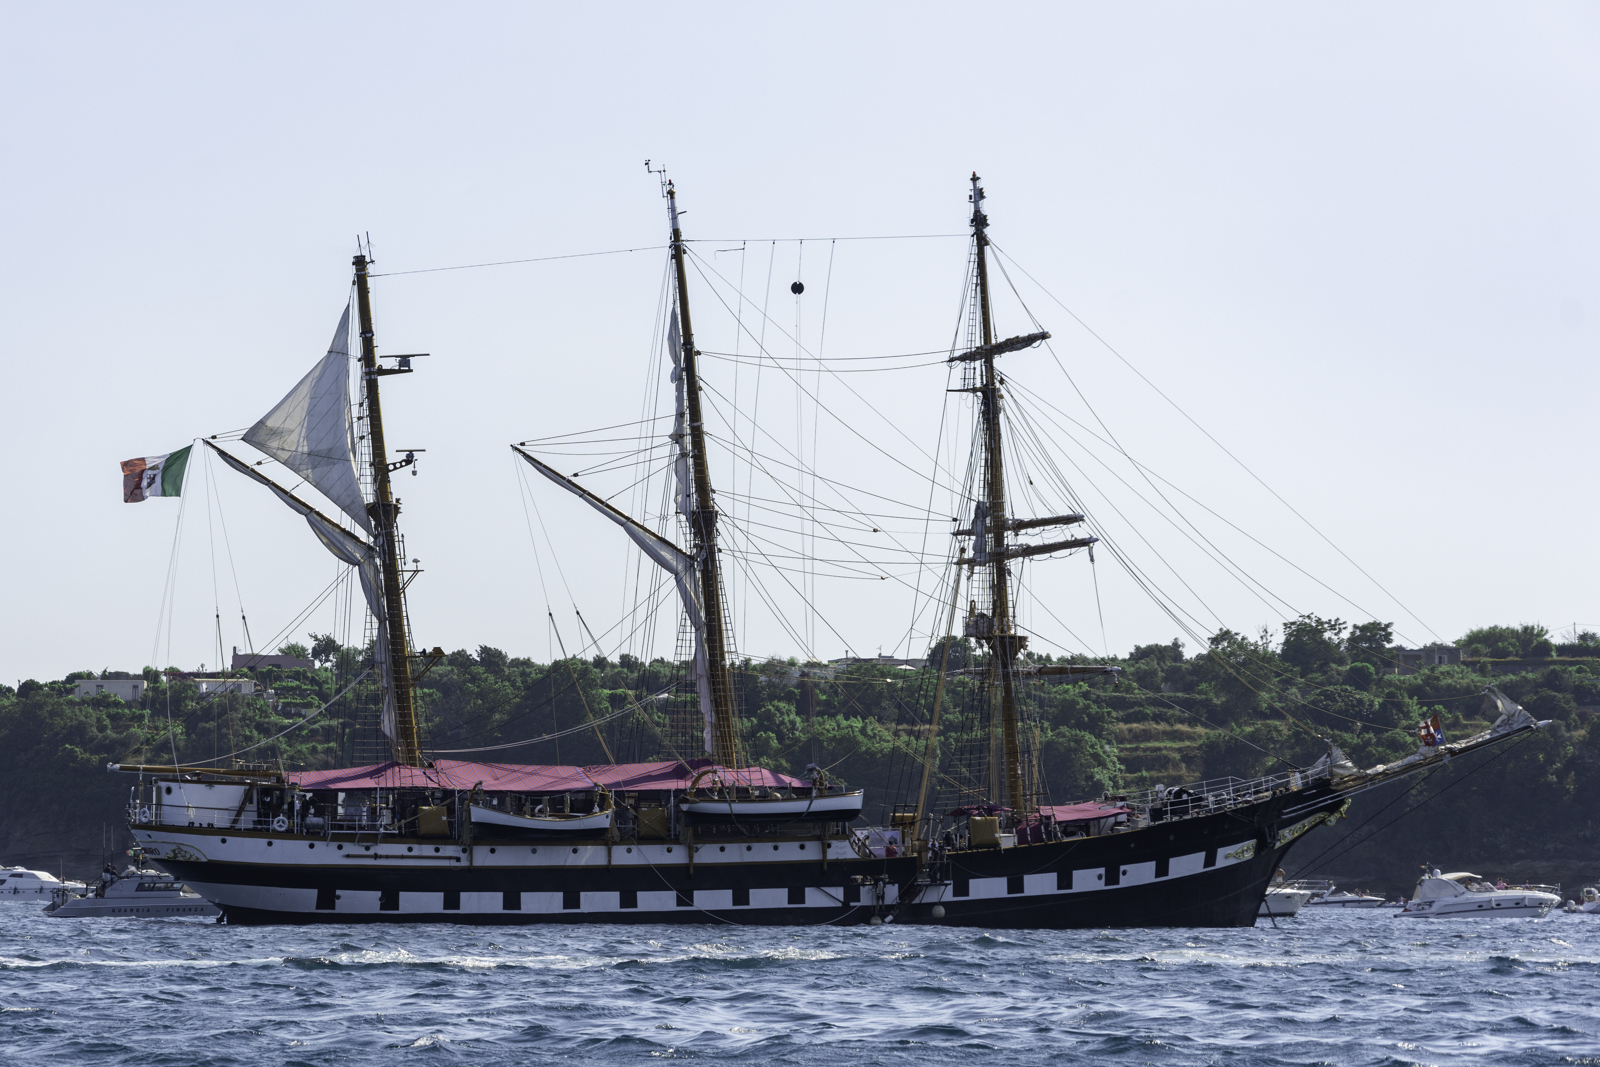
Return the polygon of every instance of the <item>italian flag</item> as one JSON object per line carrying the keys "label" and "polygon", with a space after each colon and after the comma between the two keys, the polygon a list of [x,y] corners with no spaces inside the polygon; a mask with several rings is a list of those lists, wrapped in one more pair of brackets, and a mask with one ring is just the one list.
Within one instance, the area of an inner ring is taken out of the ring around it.
{"label": "italian flag", "polygon": [[175,497],[180,495],[186,467],[192,445],[168,454],[130,459],[122,462],[124,502],[139,502],[152,497]]}

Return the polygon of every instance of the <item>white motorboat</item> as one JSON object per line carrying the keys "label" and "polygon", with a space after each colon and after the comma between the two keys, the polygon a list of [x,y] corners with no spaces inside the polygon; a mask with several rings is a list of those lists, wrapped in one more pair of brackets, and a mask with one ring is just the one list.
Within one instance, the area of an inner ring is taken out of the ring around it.
{"label": "white motorboat", "polygon": [[1562,902],[1556,894],[1545,890],[1552,887],[1532,886],[1498,888],[1480,876],[1469,872],[1442,874],[1436,869],[1419,879],[1414,895],[1397,914],[1410,917],[1542,917]]}
{"label": "white motorboat", "polygon": [[1586,887],[1582,891],[1580,900],[1576,901],[1570,900],[1566,902],[1565,911],[1572,914],[1587,914],[1600,915],[1600,889],[1593,887]]}
{"label": "white motorboat", "polygon": [[63,887],[55,890],[52,901],[45,909],[46,916],[63,918],[118,917],[158,918],[173,917],[199,917],[214,918],[222,914],[219,909],[164,872],[130,866],[119,876],[109,867],[99,883],[81,894]]}
{"label": "white motorboat", "polygon": [[580,833],[591,836],[603,833],[612,826],[613,809],[607,808],[587,814],[543,814],[519,815],[474,803],[471,807],[471,818],[474,825],[490,825],[500,828],[520,831],[533,835]]}
{"label": "white motorboat", "polygon": [[804,819],[851,820],[860,814],[863,804],[863,791],[829,792],[818,790],[804,790],[790,793],[773,790],[766,796],[737,797],[728,791],[704,792],[687,797],[679,802],[679,810],[704,817],[719,817],[753,821]]}
{"label": "white motorboat", "polygon": [[74,881],[63,881],[47,872],[27,869],[19,866],[8,868],[0,868],[0,901],[35,902],[50,900],[55,890],[83,891],[86,887],[85,883]]}
{"label": "white motorboat", "polygon": [[1384,903],[1384,898],[1368,894],[1345,891],[1335,891],[1331,890],[1313,896],[1307,906],[1316,907],[1367,909],[1381,907]]}
{"label": "white motorboat", "polygon": [[1312,898],[1312,891],[1285,885],[1273,885],[1268,888],[1257,914],[1262,917],[1293,917]]}

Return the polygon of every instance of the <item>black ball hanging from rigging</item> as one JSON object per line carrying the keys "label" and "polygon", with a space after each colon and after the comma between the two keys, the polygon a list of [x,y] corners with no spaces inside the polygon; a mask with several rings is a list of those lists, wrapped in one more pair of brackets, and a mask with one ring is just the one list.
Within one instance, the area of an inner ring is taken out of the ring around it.
{"label": "black ball hanging from rigging", "polygon": [[796,281],[791,284],[790,289],[793,294],[798,295],[802,294],[805,288],[802,282]]}

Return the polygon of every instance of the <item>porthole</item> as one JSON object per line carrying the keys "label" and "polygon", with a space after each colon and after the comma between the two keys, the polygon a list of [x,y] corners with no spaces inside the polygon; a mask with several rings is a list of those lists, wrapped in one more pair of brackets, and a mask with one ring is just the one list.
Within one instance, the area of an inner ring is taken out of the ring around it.
{"label": "porthole", "polygon": [[673,847],[669,845],[665,848],[667,853],[671,853],[673,851]]}
{"label": "porthole", "polygon": [[719,846],[719,852],[723,852],[727,851],[725,846]]}
{"label": "porthole", "polygon": [[345,848],[343,844],[339,844],[336,846],[337,850],[341,851]]}
{"label": "porthole", "polygon": [[438,845],[434,847],[434,852],[437,853],[435,854],[440,853],[441,849]]}
{"label": "porthole", "polygon": [[489,850],[490,854],[495,854],[496,852],[496,848],[492,846]]}
{"label": "porthole", "polygon": [[775,852],[779,850],[779,845],[775,844],[771,846]]}
{"label": "porthole", "polygon": [[316,847],[314,843],[308,843],[308,849],[313,849]]}
{"label": "porthole", "polygon": [[799,846],[799,849],[803,851],[804,850],[806,849],[806,844],[802,842]]}
{"label": "porthole", "polygon": [[220,839],[220,843],[222,844],[226,844],[228,840],[226,837]]}
{"label": "porthole", "polygon": [[530,853],[536,854],[538,851],[537,847],[534,847],[530,849]]}
{"label": "porthole", "polygon": [[745,845],[747,851],[751,851],[753,849],[752,845],[747,844],[746,847]]}
{"label": "porthole", "polygon": [[633,852],[633,848],[630,846],[631,847],[627,847],[626,852],[630,854]]}
{"label": "porthole", "polygon": [[407,852],[409,853],[413,852],[413,847],[411,846],[407,846]]}
{"label": "porthole", "polygon": [[166,786],[164,790],[165,794],[169,796],[172,794],[172,786]]}
{"label": "porthole", "polygon": [[1096,875],[1097,880],[1103,880],[1104,876],[1103,872]]}
{"label": "porthole", "polygon": [[1128,873],[1127,869],[1123,869],[1122,868],[1121,873],[1122,876],[1126,876]]}
{"label": "porthole", "polygon": [[572,851],[573,854],[577,854],[580,850],[576,847],[573,847],[571,851]]}
{"label": "porthole", "polygon": [[268,847],[272,847],[274,843],[273,841],[269,840],[268,839],[267,844]]}

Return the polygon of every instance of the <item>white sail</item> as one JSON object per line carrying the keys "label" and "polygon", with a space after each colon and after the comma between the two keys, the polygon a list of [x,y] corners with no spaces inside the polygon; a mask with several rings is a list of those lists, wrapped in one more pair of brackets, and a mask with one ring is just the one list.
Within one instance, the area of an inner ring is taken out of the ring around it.
{"label": "white sail", "polygon": [[671,377],[676,389],[676,404],[674,424],[670,437],[676,449],[673,467],[676,485],[676,507],[684,519],[692,524],[692,484],[689,447],[687,435],[686,387],[682,364],[683,356],[678,314],[674,308],[671,315],[668,340],[673,366]]}
{"label": "white sail", "polygon": [[712,701],[703,636],[705,621],[697,571],[694,558],[634,519],[522,450],[513,446],[514,450],[540,473],[585,501],[610,520],[618,524],[649,558],[671,574],[695,635],[694,669],[697,692],[705,725],[703,739],[706,753],[715,755],[714,732],[715,711]]}
{"label": "white sail", "polygon": [[353,427],[350,410],[349,373],[349,308],[347,304],[328,351],[312,370],[265,416],[246,432],[242,439],[304,478],[370,535],[372,529],[361,492],[355,459]]}
{"label": "white sail", "polygon": [[207,440],[207,445],[232,468],[267,487],[287,506],[305,519],[320,542],[338,559],[357,568],[365,600],[378,626],[373,656],[379,673],[382,698],[380,722],[383,733],[391,739],[395,739],[397,707],[393,682],[392,666],[389,662],[388,631],[380,570],[374,548],[252,467]]}
{"label": "white sail", "polygon": [[[687,523],[693,524],[693,500],[691,464],[687,427],[686,383],[683,368],[683,354],[678,312],[673,308],[669,327],[668,342],[673,364],[671,380],[675,385],[675,416],[671,437],[676,451],[673,465],[676,507]],[[691,578],[691,589],[695,602],[694,608],[686,605],[693,627],[695,640],[694,667],[696,687],[704,721],[704,747],[708,754],[715,754],[713,725],[715,712],[711,697],[710,677],[704,643],[703,611],[699,609],[698,585]],[[684,585],[680,582],[679,587],[682,595]]]}

